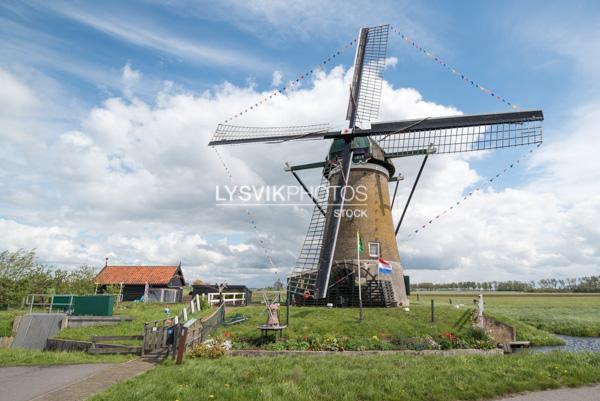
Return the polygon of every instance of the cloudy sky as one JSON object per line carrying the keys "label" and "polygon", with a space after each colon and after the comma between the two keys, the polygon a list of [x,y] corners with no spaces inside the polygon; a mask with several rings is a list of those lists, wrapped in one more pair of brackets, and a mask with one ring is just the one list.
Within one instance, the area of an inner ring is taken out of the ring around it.
{"label": "cloudy sky", "polygon": [[[600,67],[600,8],[596,2],[493,2],[333,1],[217,1],[137,1],[129,2],[82,2],[2,1],[0,11],[0,250],[35,249],[42,262],[60,266],[103,265],[105,256],[113,263],[165,264],[182,262],[186,277],[263,285],[290,271],[300,248],[311,211],[310,207],[252,208],[257,230],[252,229],[245,209],[215,206],[215,185],[232,183],[215,154],[207,145],[216,125],[315,66],[355,37],[360,27],[389,23],[481,84],[524,108],[545,110],[544,144],[508,173],[414,236],[406,236],[529,151],[526,147],[489,153],[431,157],[398,239],[403,264],[413,281],[533,279],[590,275],[600,273],[600,84],[596,77]],[[381,120],[507,111],[507,106],[463,82],[391,33],[381,112]],[[278,125],[327,122],[340,127],[344,122],[353,49],[299,86],[238,120],[239,124]],[[293,178],[283,171],[285,161],[295,164],[322,160],[328,148],[326,141],[224,148],[220,150],[237,184],[294,185]],[[407,159],[395,162],[406,179],[399,189],[398,209],[403,205],[421,160]],[[318,184],[318,174],[304,174],[307,183]],[[275,268],[266,260],[265,251],[272,258]]]}

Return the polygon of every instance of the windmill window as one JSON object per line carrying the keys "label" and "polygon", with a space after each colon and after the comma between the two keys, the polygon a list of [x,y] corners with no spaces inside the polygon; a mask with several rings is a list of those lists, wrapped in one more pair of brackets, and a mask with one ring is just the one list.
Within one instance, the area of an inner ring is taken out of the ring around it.
{"label": "windmill window", "polygon": [[377,242],[369,242],[369,256],[372,257],[379,258],[380,256],[380,244]]}

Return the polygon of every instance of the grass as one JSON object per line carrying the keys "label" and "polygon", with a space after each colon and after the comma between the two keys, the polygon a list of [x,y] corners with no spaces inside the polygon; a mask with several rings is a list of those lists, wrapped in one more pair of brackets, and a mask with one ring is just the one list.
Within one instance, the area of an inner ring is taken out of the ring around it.
{"label": "grass", "polygon": [[136,356],[126,355],[92,355],[82,352],[67,352],[45,351],[22,349],[0,349],[0,366],[38,365],[54,365],[71,364],[94,363],[118,363],[127,361],[137,357]]}
{"label": "grass", "polygon": [[[498,293],[485,293],[484,298],[486,311],[493,316],[509,318],[545,331],[560,334],[576,336],[600,336],[600,294],[542,294],[510,293],[506,294]],[[448,303],[448,298],[452,298],[454,303],[460,302],[470,305],[477,294],[444,292],[439,293],[420,293],[420,302],[428,302],[431,297],[439,303]],[[412,295],[411,299],[416,299],[416,295]],[[519,326],[516,331],[519,333]]]}
{"label": "grass", "polygon": [[[285,331],[287,338],[298,339],[315,334],[354,338],[389,337],[399,336],[404,337],[438,336],[446,330],[462,336],[466,327],[458,330],[454,325],[468,309],[474,308],[473,301],[475,294],[448,293],[420,294],[418,302],[415,295],[411,296],[411,307],[408,313],[398,308],[365,308],[365,322],[357,324],[358,309],[298,307],[291,308],[290,317],[291,324]],[[551,318],[567,315],[567,310],[571,309],[571,314],[577,317],[592,315],[590,311],[600,307],[600,297],[564,296],[547,295],[526,297],[513,294],[509,296],[491,296],[485,295],[486,313],[505,323],[512,325],[517,329],[517,339],[531,342],[535,346],[559,345],[565,343],[549,331],[555,327],[548,324]],[[228,314],[239,312],[249,317],[249,322],[221,329],[220,334],[226,330],[232,333],[233,337],[244,341],[255,340],[260,336],[256,326],[267,321],[263,306],[252,305],[247,307],[228,309]],[[435,299],[436,320],[434,324],[430,323],[430,299]],[[285,308],[280,311],[281,320],[285,322]],[[529,310],[529,320],[523,317],[523,310]],[[600,313],[590,318],[600,320]],[[451,306],[448,301],[450,297],[454,300]],[[456,304],[465,304],[456,310]],[[582,326],[573,323],[576,329]],[[578,318],[570,318],[574,323]],[[575,333],[575,328],[570,333]]]}
{"label": "grass", "polygon": [[516,392],[581,385],[600,382],[600,354],[574,354],[556,352],[535,354],[526,353],[506,357],[498,356],[466,356],[450,357],[432,356],[420,357],[400,355],[380,356],[339,356],[315,357],[299,356],[246,358],[242,357],[226,357],[216,360],[187,358],[183,366],[177,366],[169,362],[131,380],[126,381],[92,397],[90,401],[114,401],[126,399],[130,401],[177,400],[269,400],[302,401],[327,400],[387,400],[434,401],[477,400]]}
{"label": "grass", "polygon": [[[445,305],[437,306],[435,312],[435,323],[431,322],[431,306],[415,302],[407,313],[402,308],[368,308],[364,310],[365,318],[363,322],[358,322],[359,311],[355,308],[295,307],[290,308],[290,323],[283,333],[284,342],[263,341],[257,326],[265,323],[267,316],[264,306],[254,305],[238,308],[228,308],[227,317],[239,312],[249,318],[245,323],[220,328],[214,335],[230,337],[235,348],[252,348],[304,350],[308,349],[329,350],[402,349],[435,349],[438,343],[443,349],[452,348],[491,348],[495,346],[492,342],[484,340],[471,330],[470,317],[473,311],[473,307],[463,307],[459,309]],[[444,333],[452,333],[460,339],[451,344]],[[280,323],[285,324],[285,307],[280,310]]]}
{"label": "grass", "polygon": [[[115,310],[114,315],[125,316],[129,316],[134,319],[129,322],[123,322],[116,325],[108,326],[96,326],[67,328],[59,333],[58,338],[89,341],[91,336],[122,336],[139,335],[143,334],[143,327],[146,322],[160,319],[167,317],[163,311],[165,306],[157,303],[150,303],[146,304],[142,303],[124,302]],[[176,304],[174,305],[169,305],[171,312],[168,316],[173,316],[179,313],[188,304]],[[210,313],[207,311],[202,311],[198,316]]]}
{"label": "grass", "polygon": [[15,316],[27,314],[29,310],[21,309],[9,309],[7,310],[0,310],[0,336],[12,336],[12,327]]}
{"label": "grass", "polygon": [[[284,333],[288,338],[300,338],[314,334],[363,338],[398,336],[411,336],[438,335],[445,331],[461,332],[453,327],[467,309],[457,309],[446,307],[436,308],[436,323],[431,323],[430,308],[423,305],[413,305],[408,313],[399,308],[369,308],[364,310],[365,318],[361,324],[357,322],[359,310],[354,308],[294,307],[290,308],[290,324]],[[266,322],[267,318],[265,306],[251,306],[227,309],[227,317],[238,312],[250,318],[247,322],[222,328],[221,332],[226,330],[236,336],[247,338],[256,338],[261,336],[257,326]],[[285,306],[280,311],[280,320],[285,324]]]}

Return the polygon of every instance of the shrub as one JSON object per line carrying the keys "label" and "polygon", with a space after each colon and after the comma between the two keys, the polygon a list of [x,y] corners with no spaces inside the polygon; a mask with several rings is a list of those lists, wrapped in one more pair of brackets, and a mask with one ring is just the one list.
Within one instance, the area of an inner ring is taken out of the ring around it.
{"label": "shrub", "polygon": [[445,350],[449,349],[466,348],[462,342],[459,337],[450,332],[443,332],[437,341],[441,349]]}
{"label": "shrub", "polygon": [[489,340],[489,336],[486,334],[484,330],[480,328],[475,326],[470,326],[467,330],[465,334],[465,338],[471,339],[474,340]]}
{"label": "shrub", "polygon": [[206,343],[198,344],[192,347],[192,348],[189,352],[189,356],[193,358],[203,358],[216,359],[221,357],[225,354],[225,350],[223,346],[219,343],[213,342],[212,344]]}

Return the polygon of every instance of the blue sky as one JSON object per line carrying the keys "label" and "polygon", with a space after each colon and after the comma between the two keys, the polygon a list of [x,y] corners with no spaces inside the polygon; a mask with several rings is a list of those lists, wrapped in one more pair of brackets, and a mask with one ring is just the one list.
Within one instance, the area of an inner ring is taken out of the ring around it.
{"label": "blue sky", "polygon": [[[41,260],[57,264],[99,264],[106,254],[123,263],[165,263],[182,258],[192,276],[210,279],[227,278],[260,284],[274,277],[244,219],[210,213],[208,190],[225,179],[205,144],[215,124],[259,99],[262,93],[272,90],[275,70],[283,76],[282,84],[315,65],[355,37],[360,27],[388,22],[473,79],[524,108],[545,110],[544,145],[522,168],[499,181],[483,195],[417,240],[400,244],[404,264],[419,279],[541,278],[551,274],[569,276],[598,273],[599,254],[596,227],[598,166],[591,149],[596,140],[598,89],[595,76],[600,60],[599,6],[596,2],[420,2],[399,1],[365,2],[195,2],[191,1],[77,2],[7,1],[0,5],[0,80],[7,89],[1,102],[0,180],[6,191],[0,199],[0,217],[10,249],[37,247]],[[507,107],[456,78],[390,33],[388,55],[398,60],[385,74],[389,90],[387,118],[426,117],[423,113],[444,114],[508,111]],[[445,208],[481,178],[498,172],[526,149],[514,149],[480,157],[440,158],[427,169],[409,223],[416,226]],[[317,83],[308,81],[290,98],[286,113],[257,112],[247,121],[256,123],[285,124],[307,115],[334,123],[344,119],[346,93],[319,92]],[[258,211],[256,218],[263,236],[271,246],[281,275],[291,268],[305,229],[306,212],[298,212],[284,228],[279,217]],[[291,183],[281,170],[279,157],[264,158],[265,148],[251,147],[247,160],[234,150],[227,154],[241,178],[269,184]],[[327,69],[321,83],[341,88],[353,56],[353,49],[336,60],[337,72]],[[322,149],[314,155],[285,147],[280,154],[292,163],[321,159]],[[292,115],[302,95],[322,104],[323,112]],[[399,166],[409,181],[416,172],[418,160],[399,161]],[[469,246],[457,229],[490,239]],[[542,204],[547,208],[539,216],[526,209]],[[481,265],[490,264],[489,274],[481,274]]]}

